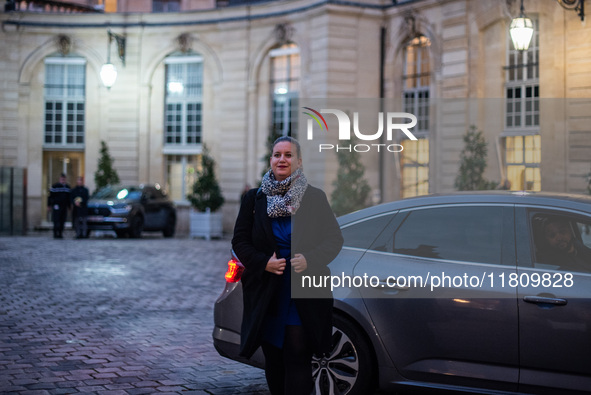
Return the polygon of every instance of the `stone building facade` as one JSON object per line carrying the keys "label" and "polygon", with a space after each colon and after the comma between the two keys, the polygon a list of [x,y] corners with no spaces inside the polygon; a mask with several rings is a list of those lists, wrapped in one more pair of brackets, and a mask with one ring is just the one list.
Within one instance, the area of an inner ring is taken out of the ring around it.
{"label": "stone building facade", "polygon": [[[126,183],[160,183],[186,212],[186,198],[204,143],[217,161],[217,173],[227,202],[223,209],[225,230],[231,230],[243,187],[256,185],[266,165],[263,160],[269,133],[296,134],[311,154],[307,168],[311,182],[331,192],[338,165],[335,152],[321,151],[305,137],[310,124],[301,107],[320,109],[338,105],[350,116],[361,107],[360,122],[376,131],[375,113],[391,111],[415,114],[418,123],[412,129],[416,142],[397,132],[390,142],[381,137],[381,152],[366,140],[348,150],[359,151],[375,203],[421,194],[453,191],[463,145],[462,136],[472,126],[483,132],[489,146],[486,177],[514,189],[586,193],[591,164],[591,27],[584,25],[575,11],[563,9],[556,0],[524,1],[524,9],[537,28],[528,52],[513,51],[509,35],[510,20],[519,14],[518,0],[402,0],[395,2],[383,0],[332,1],[328,0],[135,2],[106,0],[87,3],[100,11],[84,13],[46,12],[25,8],[1,12],[0,53],[0,166],[27,168],[27,223],[30,229],[47,219],[45,200],[51,183],[65,170],[72,183],[77,175],[83,175],[92,191],[101,140],[107,142],[121,180]],[[113,87],[105,88],[98,73],[109,58],[119,72]],[[108,37],[125,37],[124,57],[120,57],[117,41]],[[389,152],[385,147],[395,143],[404,146],[403,152]],[[325,114],[328,129],[334,131],[336,118]],[[326,142],[341,143],[333,133]]]}

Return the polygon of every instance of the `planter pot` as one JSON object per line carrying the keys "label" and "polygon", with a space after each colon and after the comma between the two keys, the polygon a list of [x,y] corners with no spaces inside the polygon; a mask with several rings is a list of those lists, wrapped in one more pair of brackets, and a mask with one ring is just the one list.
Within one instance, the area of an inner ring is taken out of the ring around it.
{"label": "planter pot", "polygon": [[222,218],[222,212],[204,212],[190,211],[190,237],[203,237],[207,240],[214,238],[221,238],[223,233]]}

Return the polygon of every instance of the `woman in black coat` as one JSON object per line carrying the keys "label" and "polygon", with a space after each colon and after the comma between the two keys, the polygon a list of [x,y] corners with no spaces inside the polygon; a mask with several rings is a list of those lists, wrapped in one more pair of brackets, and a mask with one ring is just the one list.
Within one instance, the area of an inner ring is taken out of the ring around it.
{"label": "woman in black coat", "polygon": [[330,289],[302,289],[302,276],[326,276],[331,274],[327,266],[339,253],[343,242],[341,232],[324,192],[309,185],[302,171],[302,161],[299,143],[291,137],[281,137],[275,141],[270,162],[272,168],[265,175],[259,189],[252,189],[244,196],[236,223],[232,242],[233,250],[245,267],[242,279],[244,309],[241,333],[241,356],[250,357],[260,345],[265,356],[265,372],[271,394],[310,394],[313,387],[311,361],[313,354],[321,355],[330,351],[331,344],[333,299]]}

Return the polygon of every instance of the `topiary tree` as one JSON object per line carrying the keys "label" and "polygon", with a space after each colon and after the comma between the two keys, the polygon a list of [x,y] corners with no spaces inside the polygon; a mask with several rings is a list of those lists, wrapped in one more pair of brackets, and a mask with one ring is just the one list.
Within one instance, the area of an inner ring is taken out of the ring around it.
{"label": "topiary tree", "polygon": [[334,212],[337,216],[352,212],[366,207],[371,189],[364,177],[365,168],[361,162],[357,152],[339,151],[337,157],[339,166],[336,180],[332,183],[335,187],[331,195],[331,205]]}
{"label": "topiary tree", "polygon": [[201,156],[201,169],[198,171],[196,180],[192,187],[192,193],[186,196],[194,208],[203,212],[209,211],[214,212],[220,208],[224,204],[225,200],[221,192],[221,190],[215,175],[215,161],[210,155],[207,146],[203,144],[203,150]]}
{"label": "topiary tree", "polygon": [[497,186],[496,182],[486,180],[483,176],[487,163],[487,155],[488,151],[487,144],[482,132],[477,130],[473,124],[466,133],[463,138],[465,145],[460,155],[460,165],[459,172],[455,180],[455,186],[459,191],[474,190],[484,190],[493,189]]}
{"label": "topiary tree", "polygon": [[95,173],[94,177],[96,188],[97,190],[105,186],[110,185],[118,184],[120,181],[119,177],[116,171],[113,167],[114,160],[110,155],[106,142],[101,140],[100,158],[99,158],[97,171]]}

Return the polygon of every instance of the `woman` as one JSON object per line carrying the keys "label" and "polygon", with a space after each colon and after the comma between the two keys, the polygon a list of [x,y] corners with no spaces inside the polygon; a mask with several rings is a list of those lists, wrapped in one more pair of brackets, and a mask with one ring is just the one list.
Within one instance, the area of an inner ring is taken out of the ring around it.
{"label": "woman", "polygon": [[271,168],[264,176],[260,188],[250,190],[244,197],[236,223],[232,243],[234,251],[246,268],[242,278],[244,307],[241,344],[241,355],[249,358],[261,345],[265,358],[265,373],[271,394],[310,394],[313,387],[311,361],[313,354],[321,355],[330,351],[332,327],[332,295],[329,289],[315,290],[313,295],[300,288],[297,300],[291,297],[291,284],[301,284],[302,275],[319,276],[330,275],[328,265],[340,251],[343,241],[339,226],[331,210],[324,192],[308,184],[302,170],[301,150],[298,142],[290,137],[281,137],[274,142],[270,163]]}

